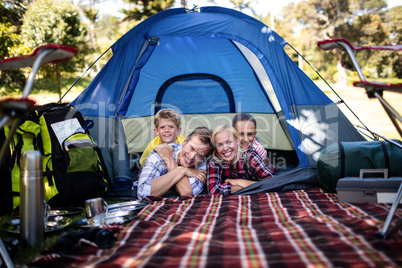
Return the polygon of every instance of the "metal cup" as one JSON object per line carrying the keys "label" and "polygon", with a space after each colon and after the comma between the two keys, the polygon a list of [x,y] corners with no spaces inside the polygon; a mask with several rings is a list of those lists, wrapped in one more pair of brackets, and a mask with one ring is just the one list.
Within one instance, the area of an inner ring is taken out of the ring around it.
{"label": "metal cup", "polygon": [[101,198],[95,198],[93,199],[89,199],[85,201],[85,207],[87,222],[90,225],[95,226],[99,226],[105,218],[108,212],[108,206],[106,202]]}

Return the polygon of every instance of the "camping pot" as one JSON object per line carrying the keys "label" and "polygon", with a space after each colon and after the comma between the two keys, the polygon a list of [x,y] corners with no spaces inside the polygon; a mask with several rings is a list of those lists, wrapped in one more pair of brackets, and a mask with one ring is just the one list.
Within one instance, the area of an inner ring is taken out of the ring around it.
{"label": "camping pot", "polygon": [[23,242],[32,247],[36,246],[44,240],[45,226],[45,220],[47,204],[44,201],[44,189],[42,161],[42,157],[40,151],[27,151],[23,153],[21,160],[20,191],[20,234]]}

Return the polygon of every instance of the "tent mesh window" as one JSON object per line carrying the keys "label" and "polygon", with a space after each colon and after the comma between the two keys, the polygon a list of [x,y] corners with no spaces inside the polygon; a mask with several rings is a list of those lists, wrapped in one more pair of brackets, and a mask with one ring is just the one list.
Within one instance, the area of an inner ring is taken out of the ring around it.
{"label": "tent mesh window", "polygon": [[[170,79],[163,84],[159,90],[156,98],[155,109],[155,114],[161,109],[168,108],[172,108],[179,111],[183,114],[198,113],[231,113],[235,112],[235,107],[233,94],[228,84],[221,78],[217,76],[208,74],[191,74],[187,75],[182,75]],[[212,97],[215,101],[211,102]]]}

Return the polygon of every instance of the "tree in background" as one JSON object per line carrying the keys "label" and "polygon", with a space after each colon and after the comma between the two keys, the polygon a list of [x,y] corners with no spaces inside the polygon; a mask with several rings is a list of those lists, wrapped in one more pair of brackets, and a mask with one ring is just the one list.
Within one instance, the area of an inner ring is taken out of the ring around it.
{"label": "tree in background", "polygon": [[24,5],[23,0],[5,0],[0,3],[0,23],[7,22],[11,23],[11,25],[16,26],[18,27],[22,25],[22,18],[26,10],[26,6]]}
{"label": "tree in background", "polygon": [[[402,44],[402,6],[396,6],[386,12],[385,17],[385,23],[390,32],[390,37],[391,44]],[[392,69],[395,74],[397,78],[402,78],[402,56],[400,52],[393,52],[390,56],[390,61],[392,65]]]}
{"label": "tree in background", "polygon": [[[96,27],[96,23],[99,19],[99,11],[95,6],[95,0],[90,0],[90,5],[86,6],[82,6],[81,8],[85,16],[89,21],[89,37],[92,48],[93,49],[94,59],[95,61],[99,56],[98,52],[97,31]],[[97,73],[100,69],[99,62],[97,62],[95,66],[96,68],[95,72]]]}
{"label": "tree in background", "polygon": [[[131,22],[129,29],[127,26],[128,22],[121,21],[122,19],[107,12],[102,14],[101,13],[101,7],[109,0],[69,0],[77,3],[77,4],[81,9],[85,17],[88,24],[88,38],[91,45],[91,53],[87,55],[86,60],[87,58],[85,69],[88,69],[90,63],[96,62],[88,74],[97,73],[101,68],[104,63],[105,58],[103,56],[99,59],[99,55],[109,48],[116,40],[133,27]],[[122,3],[122,0],[118,1],[114,0],[112,1],[120,7]]]}
{"label": "tree in background", "polygon": [[386,12],[385,16],[385,20],[384,20],[388,27],[391,34],[391,43],[394,44],[401,44],[402,42],[402,4],[401,6],[397,6],[390,9]]}
{"label": "tree in background", "polygon": [[126,2],[132,4],[134,4],[134,8],[130,9],[123,9],[122,12],[125,16],[124,20],[132,20],[141,21],[161,11],[171,8],[175,2],[175,0],[123,0]]}
{"label": "tree in background", "polygon": [[[265,16],[254,16],[259,20],[271,28],[285,40],[295,49],[300,52],[302,51],[301,45],[299,47],[300,41],[298,37],[297,38],[298,33],[296,32],[298,24],[291,13],[284,11],[282,17],[270,17],[274,15],[271,12]],[[296,52],[289,46],[285,46],[284,48],[286,52],[292,59],[294,61],[298,63],[298,56]],[[288,6],[283,9],[289,8],[293,3]]]}
{"label": "tree in background", "polygon": [[246,10],[250,10],[254,16],[256,16],[256,12],[255,11],[251,6],[251,4],[255,1],[251,0],[228,0],[234,5],[234,9],[239,10],[237,11],[244,12]]}
{"label": "tree in background", "polygon": [[[0,58],[2,59],[20,55],[28,52],[27,47],[26,48],[20,39],[20,29],[22,22],[23,15],[25,12],[25,7],[23,4],[22,0],[8,0],[0,3]],[[10,91],[21,90],[25,84],[26,78],[21,72],[21,70],[8,70],[6,71],[1,71],[0,80],[0,86],[4,86],[6,92],[0,92],[2,94],[6,94]]]}
{"label": "tree in background", "polygon": [[97,31],[99,50],[103,52],[107,49],[123,35],[127,32],[133,27],[133,23],[127,22],[123,22],[117,17],[108,14],[106,15],[102,15],[96,23],[95,27]]}
{"label": "tree in background", "polygon": [[[344,58],[341,51],[337,50],[323,52],[317,48],[317,41],[336,38],[346,38],[352,43],[358,45],[380,45],[389,43],[389,32],[383,21],[385,12],[386,2],[383,0],[308,0],[288,7],[287,12],[291,13],[303,27],[300,40],[302,40],[303,51],[310,51],[310,59],[317,63],[319,71],[334,70],[332,66],[337,66],[338,73],[338,77],[345,77],[346,71],[340,64]],[[383,69],[389,62],[382,56],[371,56],[370,63],[376,64],[377,75],[381,76]]]}
{"label": "tree in background", "polygon": [[82,15],[80,9],[75,5],[68,1],[37,0],[29,5],[24,17],[24,21],[22,27],[22,38],[26,45],[33,49],[39,46],[50,43],[67,45],[78,49],[78,54],[69,61],[62,62],[51,65],[44,65],[41,69],[47,76],[56,79],[58,86],[59,95],[61,98],[61,72],[73,72],[78,68],[82,68],[84,64],[84,56],[89,53],[87,43],[85,39],[87,35],[86,27],[81,20]]}

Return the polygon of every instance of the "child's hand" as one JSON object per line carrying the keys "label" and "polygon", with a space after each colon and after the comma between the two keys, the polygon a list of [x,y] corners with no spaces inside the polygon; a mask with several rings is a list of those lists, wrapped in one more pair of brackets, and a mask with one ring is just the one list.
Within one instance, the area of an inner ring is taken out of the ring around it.
{"label": "child's hand", "polygon": [[164,143],[166,144],[161,144],[155,147],[153,150],[157,152],[162,158],[164,157],[168,157],[173,155],[173,147],[168,144]]}
{"label": "child's hand", "polygon": [[168,172],[177,166],[176,163],[173,158],[173,147],[168,144],[162,144],[157,146],[153,149],[153,150],[158,153],[158,154],[164,162],[168,169]]}

